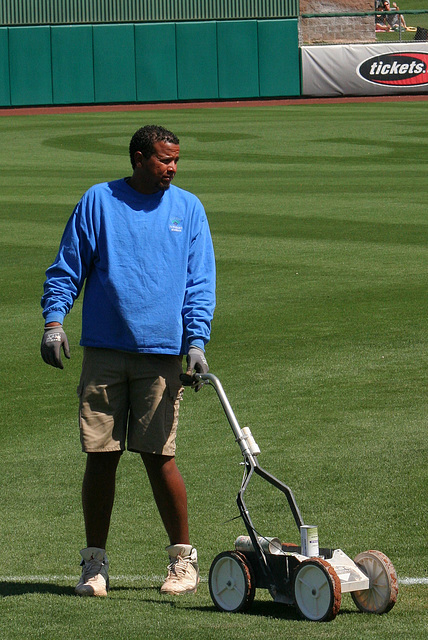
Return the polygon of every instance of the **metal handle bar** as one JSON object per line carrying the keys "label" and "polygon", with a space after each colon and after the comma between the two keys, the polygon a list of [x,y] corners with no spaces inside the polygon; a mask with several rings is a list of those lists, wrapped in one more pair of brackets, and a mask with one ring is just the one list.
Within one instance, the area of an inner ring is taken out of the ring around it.
{"label": "metal handle bar", "polygon": [[258,465],[248,446],[248,441],[241,428],[231,406],[221,383],[219,379],[213,374],[208,373],[204,374],[195,373],[192,375],[184,374],[180,376],[182,381],[185,386],[192,386],[199,382],[205,382],[213,386],[216,391],[227,418],[244,457],[249,458],[254,466]]}
{"label": "metal handle bar", "polygon": [[191,386],[196,384],[201,381],[211,384],[215,388],[228,420],[243,454],[245,462],[247,466],[248,476],[241,489],[238,496],[238,503],[245,522],[248,529],[251,524],[250,520],[245,518],[245,512],[249,517],[243,500],[243,496],[253,471],[272,485],[281,491],[285,495],[297,526],[299,528],[304,525],[304,522],[291,489],[285,484],[260,466],[257,460],[248,447],[247,440],[238,422],[219,379],[214,375],[209,373],[205,374],[196,373],[192,375],[184,374],[180,377],[184,385]]}

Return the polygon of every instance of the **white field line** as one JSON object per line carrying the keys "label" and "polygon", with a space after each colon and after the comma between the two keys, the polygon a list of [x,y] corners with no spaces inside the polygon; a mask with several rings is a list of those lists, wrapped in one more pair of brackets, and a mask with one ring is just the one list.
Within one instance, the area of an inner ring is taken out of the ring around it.
{"label": "white field line", "polygon": [[[10,576],[0,576],[0,583],[61,583],[66,582],[73,583],[79,579],[78,575],[69,576],[65,575],[32,575]],[[158,584],[164,582],[165,575],[109,575],[110,581],[116,582],[136,584],[137,583],[154,583]],[[404,577],[398,579],[399,584],[406,586],[413,585],[428,585],[428,577]],[[201,576],[201,582],[208,582],[208,577]]]}
{"label": "white field line", "polygon": [[399,583],[405,585],[417,585],[421,584],[426,585],[428,584],[428,579],[427,577],[415,578],[406,577],[404,578],[399,578]]}

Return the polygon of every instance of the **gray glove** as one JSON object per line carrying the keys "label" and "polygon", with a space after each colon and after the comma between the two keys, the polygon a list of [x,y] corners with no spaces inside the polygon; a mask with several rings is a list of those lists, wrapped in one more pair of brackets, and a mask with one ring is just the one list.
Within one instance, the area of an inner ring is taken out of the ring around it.
{"label": "gray glove", "polygon": [[[208,373],[209,369],[207,361],[205,357],[204,351],[200,348],[195,346],[190,346],[187,356],[187,374],[192,375],[194,371],[197,373],[203,374]],[[196,392],[200,390],[204,383],[202,382],[192,385]]]}
{"label": "gray glove", "polygon": [[64,368],[61,358],[61,348],[62,346],[66,358],[70,359],[70,351],[67,337],[61,325],[45,327],[45,329],[41,344],[41,354],[44,361],[50,365],[62,369]]}

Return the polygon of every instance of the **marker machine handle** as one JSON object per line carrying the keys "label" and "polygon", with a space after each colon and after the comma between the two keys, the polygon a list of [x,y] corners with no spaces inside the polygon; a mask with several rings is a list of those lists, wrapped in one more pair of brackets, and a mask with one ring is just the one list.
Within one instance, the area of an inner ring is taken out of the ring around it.
{"label": "marker machine handle", "polygon": [[184,386],[192,386],[199,382],[205,382],[213,386],[216,391],[229,423],[244,456],[251,458],[254,463],[254,457],[259,451],[255,452],[250,446],[248,436],[241,428],[236,417],[220,381],[214,374],[207,373],[205,374],[194,373],[193,375],[186,374],[182,374],[180,378]]}
{"label": "marker machine handle", "polygon": [[[247,512],[243,499],[243,494],[253,471],[281,491],[286,497],[293,515],[296,524],[299,530],[304,525],[304,521],[301,515],[293,494],[290,488],[281,481],[261,467],[256,459],[255,454],[251,451],[247,437],[239,425],[234,413],[223,388],[218,378],[214,375],[209,373],[205,374],[200,374],[196,373],[192,375],[184,374],[180,376],[183,385],[188,386],[193,386],[199,382],[205,382],[214,386],[231,427],[234,433],[250,472],[240,491],[238,498],[238,503],[245,522],[247,523],[245,515]],[[249,519],[247,528],[250,532],[251,522]]]}

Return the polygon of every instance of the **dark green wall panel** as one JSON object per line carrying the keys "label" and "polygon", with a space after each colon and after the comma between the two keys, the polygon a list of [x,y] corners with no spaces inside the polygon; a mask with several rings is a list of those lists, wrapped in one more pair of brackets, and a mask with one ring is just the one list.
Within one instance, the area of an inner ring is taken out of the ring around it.
{"label": "dark green wall panel", "polygon": [[257,21],[228,21],[217,23],[218,53],[219,98],[234,98],[239,97],[243,98],[258,97],[259,93],[257,29]]}
{"label": "dark green wall panel", "polygon": [[217,49],[217,34],[215,22],[193,22],[189,23],[176,23],[178,97],[180,99],[218,99]]}
{"label": "dark green wall panel", "polygon": [[0,106],[10,106],[10,88],[9,65],[8,36],[8,28],[0,28]]}
{"label": "dark green wall panel", "polygon": [[15,106],[48,104],[52,103],[51,49],[50,42],[50,27],[18,27],[9,29],[9,54],[11,94],[11,104]]}
{"label": "dark green wall panel", "polygon": [[52,56],[52,70],[53,100],[55,104],[64,104],[77,102],[90,103],[94,102],[94,75],[93,52],[93,29],[91,25],[85,26],[59,26],[51,28]]}
{"label": "dark green wall panel", "polygon": [[296,19],[263,21],[227,21],[147,23],[104,25],[77,25],[0,28],[0,107],[44,104],[154,102],[185,100],[242,99],[275,96],[300,96],[300,64],[298,52],[298,24]]}
{"label": "dark green wall panel", "polygon": [[258,27],[260,97],[276,96],[294,96],[300,94],[300,84],[298,38],[298,31],[297,20],[280,21],[259,21]]}
{"label": "dark green wall panel", "polygon": [[95,102],[132,102],[136,100],[135,53],[134,32],[134,25],[93,25],[94,59],[94,76]]}
{"label": "dark green wall panel", "polygon": [[175,23],[168,24],[143,24],[135,26],[135,43],[137,90],[137,101],[146,101],[177,100],[176,50]]}

